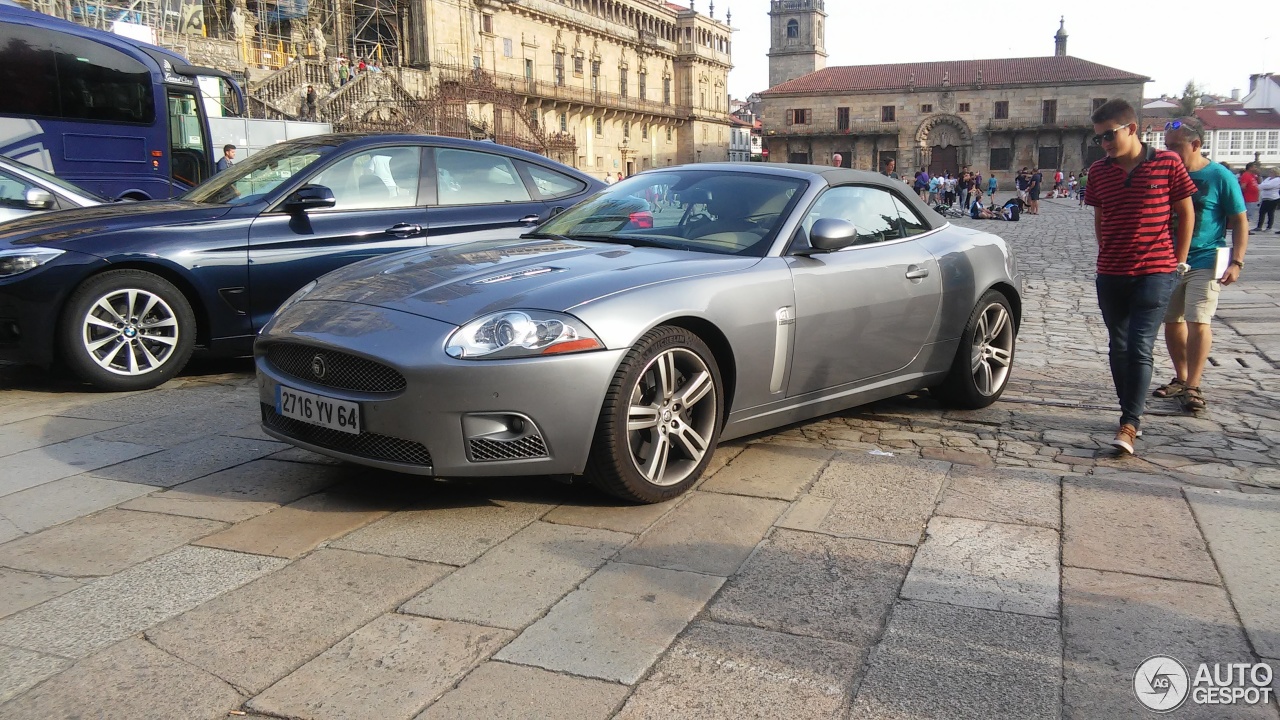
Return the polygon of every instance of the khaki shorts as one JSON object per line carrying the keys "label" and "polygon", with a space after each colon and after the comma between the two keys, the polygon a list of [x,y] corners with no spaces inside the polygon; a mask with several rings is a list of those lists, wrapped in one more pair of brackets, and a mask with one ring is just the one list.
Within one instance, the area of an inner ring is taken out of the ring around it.
{"label": "khaki shorts", "polygon": [[1209,324],[1215,314],[1221,287],[1213,268],[1191,270],[1184,274],[1171,296],[1164,320],[1165,323],[1187,322]]}

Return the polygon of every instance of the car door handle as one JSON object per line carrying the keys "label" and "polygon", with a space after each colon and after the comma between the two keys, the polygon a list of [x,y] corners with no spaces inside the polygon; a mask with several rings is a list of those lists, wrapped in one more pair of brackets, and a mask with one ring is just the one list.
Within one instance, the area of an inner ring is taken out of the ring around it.
{"label": "car door handle", "polygon": [[535,224],[540,222],[540,216],[536,214],[533,214],[525,216],[518,221],[521,224]]}
{"label": "car door handle", "polygon": [[386,234],[398,237],[409,237],[421,234],[422,230],[421,226],[417,224],[403,223],[399,223],[388,228],[384,231]]}
{"label": "car door handle", "polygon": [[930,271],[926,268],[922,268],[917,266],[909,266],[908,270],[905,275],[906,279],[922,279],[928,277]]}

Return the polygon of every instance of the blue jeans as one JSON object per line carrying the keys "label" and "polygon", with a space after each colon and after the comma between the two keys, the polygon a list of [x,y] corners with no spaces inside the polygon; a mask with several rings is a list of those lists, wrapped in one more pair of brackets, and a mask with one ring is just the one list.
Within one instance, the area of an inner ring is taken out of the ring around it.
{"label": "blue jeans", "polygon": [[1121,421],[1139,428],[1152,375],[1154,343],[1172,292],[1177,283],[1177,273],[1169,272],[1135,276],[1098,275],[1096,279],[1098,302],[1109,333],[1109,358],[1112,377],[1121,409]]}

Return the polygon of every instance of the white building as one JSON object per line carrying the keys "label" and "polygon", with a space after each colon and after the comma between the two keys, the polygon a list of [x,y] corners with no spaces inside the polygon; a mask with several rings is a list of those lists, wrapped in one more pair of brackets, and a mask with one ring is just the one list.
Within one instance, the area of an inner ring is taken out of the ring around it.
{"label": "white building", "polygon": [[730,115],[730,137],[729,162],[749,162],[752,158],[752,124],[742,120],[736,116]]}

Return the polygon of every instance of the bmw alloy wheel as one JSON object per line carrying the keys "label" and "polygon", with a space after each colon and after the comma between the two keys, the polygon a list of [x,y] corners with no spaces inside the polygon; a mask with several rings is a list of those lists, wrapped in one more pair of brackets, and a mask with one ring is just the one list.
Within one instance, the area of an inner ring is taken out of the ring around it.
{"label": "bmw alloy wheel", "polygon": [[107,292],[91,304],[83,319],[82,340],[85,352],[98,366],[111,373],[127,376],[138,376],[153,372],[170,360],[180,340],[180,328],[175,312],[169,304],[157,294],[139,289],[121,289]]}

